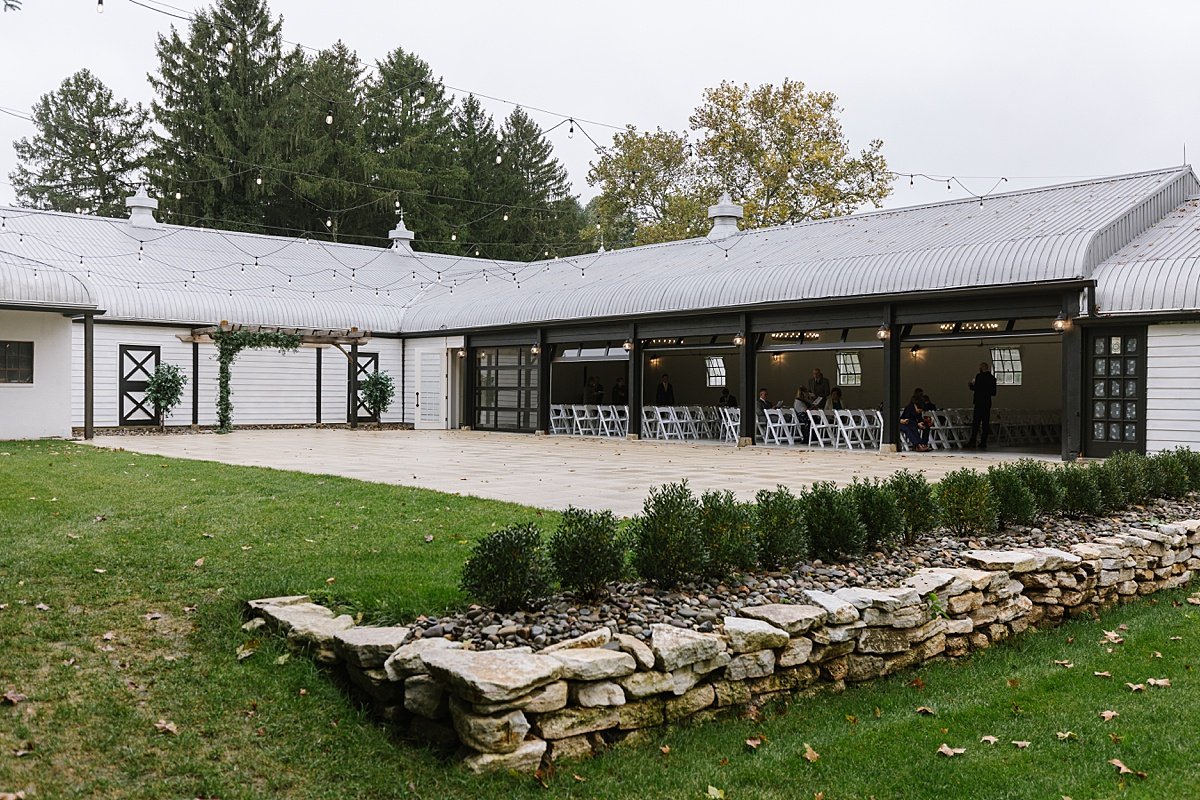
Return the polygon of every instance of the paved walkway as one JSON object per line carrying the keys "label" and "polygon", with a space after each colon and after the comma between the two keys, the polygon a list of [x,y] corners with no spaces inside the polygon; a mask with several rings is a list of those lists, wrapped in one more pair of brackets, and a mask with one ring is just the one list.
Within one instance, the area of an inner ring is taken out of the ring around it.
{"label": "paved walkway", "polygon": [[712,443],[693,444],[469,432],[290,429],[238,431],[227,436],[210,433],[97,437],[94,444],[150,454],[336,475],[368,481],[418,487],[559,509],[569,505],[612,510],[623,516],[638,513],[649,487],[686,478],[696,491],[731,488],[740,499],[751,500],[757,490],[781,484],[797,489],[823,479],[847,484],[855,477],[886,477],[900,469],[923,470],[932,481],[954,469],[967,466],[983,469],[989,464],[1031,454],[1011,451],[893,454],[825,449],[757,447],[738,448]]}

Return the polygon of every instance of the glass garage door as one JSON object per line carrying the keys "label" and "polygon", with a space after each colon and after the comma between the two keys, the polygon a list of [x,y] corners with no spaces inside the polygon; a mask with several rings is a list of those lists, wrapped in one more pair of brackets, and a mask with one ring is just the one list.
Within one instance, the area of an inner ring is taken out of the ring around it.
{"label": "glass garage door", "polygon": [[1089,334],[1088,382],[1088,415],[1086,456],[1104,457],[1123,450],[1144,452],[1145,371],[1145,327],[1140,329],[1098,330]]}

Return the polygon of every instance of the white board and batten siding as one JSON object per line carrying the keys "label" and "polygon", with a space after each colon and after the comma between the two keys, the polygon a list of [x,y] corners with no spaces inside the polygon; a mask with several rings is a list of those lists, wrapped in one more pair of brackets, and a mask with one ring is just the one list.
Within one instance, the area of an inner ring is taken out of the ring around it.
{"label": "white board and batten siding", "polygon": [[33,383],[0,383],[0,440],[51,437],[71,437],[71,422],[70,391],[72,383],[71,364],[71,322],[58,313],[0,310],[0,341],[33,342]]}
{"label": "white board and batten siding", "polygon": [[[234,425],[311,424],[316,422],[316,390],[317,350],[304,347],[286,354],[272,349],[242,351],[232,366],[231,387]],[[188,379],[181,401],[168,418],[168,425],[191,425],[194,375],[192,345],[180,341],[176,334],[186,334],[189,330],[163,326],[95,325],[94,375],[95,384],[95,424],[99,427],[114,427],[120,425],[119,357],[121,345],[160,347],[160,362],[177,365]],[[330,425],[347,422],[348,383],[348,358],[332,346],[322,351],[322,421]],[[201,343],[199,350],[199,425],[216,425],[218,365],[215,346]],[[83,425],[83,326],[72,325],[72,416],[75,427]],[[401,369],[401,343],[394,339],[375,339],[363,346],[362,351],[379,353],[379,368],[399,380]],[[383,418],[388,422],[401,422],[403,414],[399,401]]]}
{"label": "white board and batten siding", "polygon": [[1147,342],[1147,374],[1146,451],[1150,453],[1182,446],[1200,451],[1200,327],[1200,323],[1151,325],[1148,329]]}

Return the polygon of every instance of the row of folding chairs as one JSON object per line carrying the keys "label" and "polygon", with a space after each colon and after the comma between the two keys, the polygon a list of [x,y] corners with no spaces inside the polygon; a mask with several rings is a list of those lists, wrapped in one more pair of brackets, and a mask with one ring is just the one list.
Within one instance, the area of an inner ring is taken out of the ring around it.
{"label": "row of folding chairs", "polygon": [[[992,439],[999,444],[1013,446],[1036,444],[1051,444],[1061,440],[1061,412],[1038,410],[992,409],[990,420]],[[934,423],[930,430],[929,443],[933,449],[951,449],[964,447],[970,440],[973,415],[973,408],[940,408],[926,412],[928,416]],[[908,450],[908,441],[901,437],[900,446]]]}
{"label": "row of folding chairs", "polygon": [[582,405],[550,404],[550,429],[552,434],[565,435],[618,437],[625,437],[628,432],[628,407],[611,405]]}
{"label": "row of folding chairs", "polygon": [[724,435],[723,418],[718,412],[718,407],[702,406],[642,406],[642,437],[666,440],[685,440],[718,439]]}
{"label": "row of folding chairs", "polygon": [[802,420],[794,409],[782,408],[765,410],[759,415],[757,430],[759,439],[767,444],[792,445],[798,444],[825,447],[853,449],[878,449],[882,434],[882,418],[878,411],[863,409],[824,410],[820,409],[807,409]]}

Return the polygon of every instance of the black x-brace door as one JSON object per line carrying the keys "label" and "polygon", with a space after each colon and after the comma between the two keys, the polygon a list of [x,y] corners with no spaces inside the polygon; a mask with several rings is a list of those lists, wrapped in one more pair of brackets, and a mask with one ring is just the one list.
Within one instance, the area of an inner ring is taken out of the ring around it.
{"label": "black x-brace door", "polygon": [[154,425],[158,423],[153,406],[145,394],[148,382],[158,365],[160,358],[160,346],[119,345],[119,425],[124,426]]}

